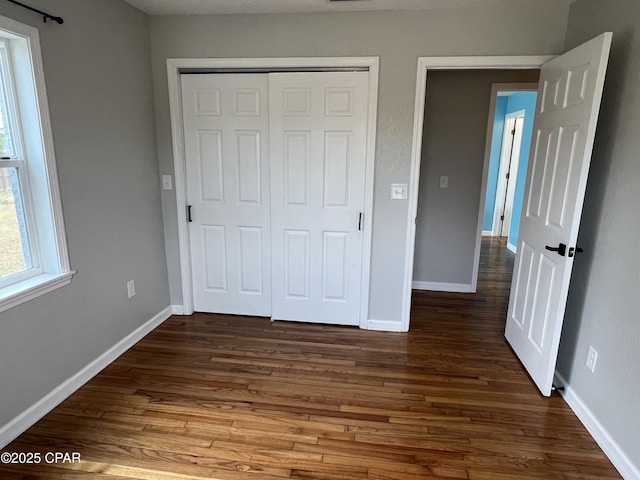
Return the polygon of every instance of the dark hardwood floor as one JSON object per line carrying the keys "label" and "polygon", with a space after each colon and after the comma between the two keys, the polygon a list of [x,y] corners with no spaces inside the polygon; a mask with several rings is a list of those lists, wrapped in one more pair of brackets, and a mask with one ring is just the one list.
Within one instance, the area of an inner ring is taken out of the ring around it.
{"label": "dark hardwood floor", "polygon": [[0,465],[0,479],[140,479],[177,480],[200,479],[267,480],[287,478],[306,479],[487,479],[614,479],[620,476],[562,399],[557,396],[542,398],[502,337],[513,258],[497,241],[484,240],[478,294],[414,293],[412,322],[409,334],[366,331],[350,328],[279,322],[272,323],[265,319],[201,314],[188,317],[172,317],[6,448],[2,452],[79,452],[82,462],[32,466]]}

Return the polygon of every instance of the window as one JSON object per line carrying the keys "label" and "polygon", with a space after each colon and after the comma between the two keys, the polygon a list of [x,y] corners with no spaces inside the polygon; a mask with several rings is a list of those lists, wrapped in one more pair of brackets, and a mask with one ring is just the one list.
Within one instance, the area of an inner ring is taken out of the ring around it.
{"label": "window", "polygon": [[0,17],[0,312],[69,283],[74,272],[70,271],[57,179],[39,43],[38,30],[7,18]]}

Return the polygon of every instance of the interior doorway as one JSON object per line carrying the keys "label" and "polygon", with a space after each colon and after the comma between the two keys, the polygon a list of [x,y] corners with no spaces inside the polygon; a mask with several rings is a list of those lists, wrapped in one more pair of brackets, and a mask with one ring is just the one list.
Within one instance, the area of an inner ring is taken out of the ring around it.
{"label": "interior doorway", "polygon": [[[535,143],[526,179],[526,207],[513,277],[506,324],[505,337],[544,396],[551,395],[561,330],[575,253],[579,251],[576,244],[588,174],[612,37],[612,32],[606,32],[561,55],[540,64],[539,93],[534,121]],[[442,68],[449,64],[458,68],[499,63],[503,69],[514,63],[495,57],[481,57],[474,60],[453,57],[439,60],[420,58],[418,64],[418,86],[416,94],[416,116],[411,174],[412,186],[418,183],[415,176],[420,172],[421,146],[416,139],[422,136],[425,116],[420,110],[425,99],[427,74],[430,68]],[[409,262],[405,283],[407,317],[403,319],[409,329],[411,293],[406,287],[411,282],[412,266]],[[411,261],[415,250],[415,230],[409,228],[407,259]],[[414,215],[417,210],[418,193],[413,191],[410,214]],[[479,220],[478,229],[480,233],[482,225]],[[483,187],[487,178],[485,169]]]}
{"label": "interior doorway", "polygon": [[[411,302],[414,280],[413,276],[416,241],[416,226],[421,165],[424,128],[425,124],[425,103],[427,99],[427,73],[442,70],[467,70],[490,69],[498,70],[513,69],[538,69],[546,62],[554,58],[554,56],[506,56],[504,57],[422,57],[418,59],[416,85],[410,180],[408,196],[409,205],[407,222],[408,230],[405,259],[405,277],[403,287],[402,331],[408,331],[411,315]],[[474,265],[479,264],[482,223],[480,216],[477,226],[477,240],[474,255]],[[481,174],[481,184],[478,196],[486,190],[488,163]],[[475,291],[477,284],[477,269],[473,270],[471,277],[470,291]],[[478,205],[478,212],[482,212],[480,205],[484,206],[485,199],[483,195]]]}
{"label": "interior doorway", "polygon": [[515,254],[518,237],[529,155],[531,144],[537,94],[537,83],[528,84],[495,84],[492,88],[492,109],[496,113],[488,118],[487,130],[490,143],[486,149],[488,156],[485,160],[488,164],[484,209],[482,223],[482,236],[501,237],[505,246]]}
{"label": "interior doorway", "polygon": [[[509,223],[504,228],[509,229],[518,174],[512,161],[513,179],[510,190],[506,181],[498,182],[501,145],[508,97],[506,91],[499,97],[495,85],[513,85],[514,93],[516,88],[536,88],[539,69],[472,69],[430,71],[426,78],[427,86],[424,113],[424,125],[417,211],[414,271],[412,287],[417,290],[475,293],[477,286],[480,239],[478,223],[483,221],[486,190],[492,188],[492,222],[495,205],[501,201],[496,199],[496,188],[502,188],[503,192],[498,218],[504,215]],[[503,164],[505,173],[517,145],[504,143],[506,160]],[[496,167],[489,170],[491,143],[497,143],[497,155],[493,155]],[[493,130],[493,120],[496,116],[502,122],[500,129]],[[492,182],[482,181],[485,171],[493,174]],[[522,172],[523,180],[526,175],[525,167]]]}

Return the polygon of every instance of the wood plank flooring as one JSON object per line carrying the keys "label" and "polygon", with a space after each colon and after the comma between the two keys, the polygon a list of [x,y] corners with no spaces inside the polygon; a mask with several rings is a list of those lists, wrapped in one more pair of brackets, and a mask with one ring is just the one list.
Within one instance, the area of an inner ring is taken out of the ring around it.
{"label": "wood plank flooring", "polygon": [[365,331],[351,328],[277,322],[256,318],[199,314],[189,317],[172,317],[6,448],[2,452],[79,452],[82,462],[32,466],[0,465],[0,479],[83,479],[96,480],[135,479],[181,480],[200,479],[242,480],[311,479],[340,480],[371,479],[473,479],[477,480],[542,479],[618,479],[618,473],[560,397],[542,398],[503,339],[503,330],[513,257],[497,241],[483,241],[478,294],[414,293],[411,330],[408,334]]}

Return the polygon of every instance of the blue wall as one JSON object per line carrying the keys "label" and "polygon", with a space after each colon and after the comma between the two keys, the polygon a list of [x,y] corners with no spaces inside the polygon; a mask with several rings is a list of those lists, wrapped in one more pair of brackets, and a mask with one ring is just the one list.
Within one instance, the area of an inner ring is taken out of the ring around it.
{"label": "blue wall", "polygon": [[496,104],[496,115],[493,134],[487,188],[487,192],[483,222],[483,230],[493,230],[493,217],[498,177],[499,166],[505,115],[525,109],[525,116],[520,159],[517,177],[512,219],[508,242],[513,245],[517,245],[528,163],[533,130],[533,123],[537,96],[537,92],[520,92],[507,96],[498,96]]}

